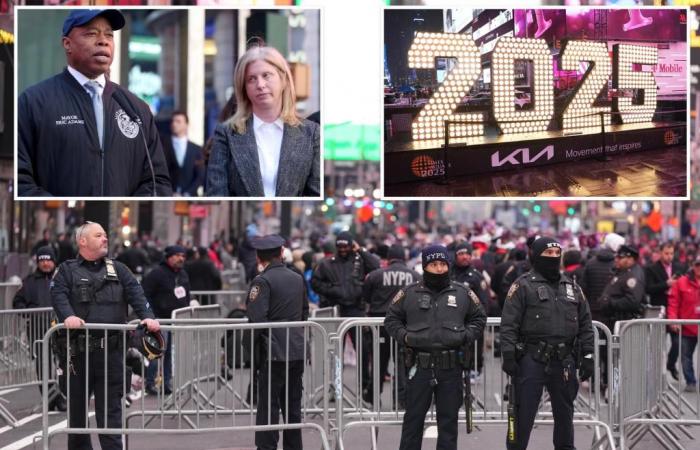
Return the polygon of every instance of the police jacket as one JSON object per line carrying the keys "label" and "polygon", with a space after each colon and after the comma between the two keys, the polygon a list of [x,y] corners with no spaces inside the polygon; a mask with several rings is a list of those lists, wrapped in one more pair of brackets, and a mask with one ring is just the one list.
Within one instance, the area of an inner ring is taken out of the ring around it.
{"label": "police jacket", "polygon": [[171,318],[173,310],[189,306],[190,298],[190,286],[188,274],[182,269],[176,272],[165,262],[163,262],[152,270],[143,278],[142,285],[144,293],[154,313],[157,318]]}
{"label": "police jacket", "polygon": [[645,296],[645,289],[643,281],[639,280],[638,275],[633,266],[630,268],[617,271],[601,295],[601,300],[603,307],[602,313],[612,322],[620,320],[628,320],[640,317],[643,310],[642,304]]}
{"label": "police jacket", "polygon": [[335,256],[324,259],[317,266],[312,278],[312,287],[330,306],[339,305],[347,307],[362,308],[362,291],[364,279],[367,274],[380,267],[380,261],[376,256],[364,251],[350,253],[346,258]]}
{"label": "police jacket", "polygon": [[456,349],[466,344],[470,344],[482,335],[486,322],[486,315],[477,296],[466,286],[453,282],[446,288],[439,292],[435,292],[425,286],[421,281],[401,289],[394,297],[387,313],[384,323],[387,332],[401,345],[405,344],[418,350],[429,351],[435,350]]}
{"label": "police jacket", "polygon": [[397,260],[393,260],[387,267],[373,271],[366,277],[363,287],[363,300],[369,304],[369,313],[373,315],[382,316],[386,314],[392,298],[394,297],[400,288],[421,280],[421,276],[413,270],[409,269],[403,261]]}
{"label": "police jacket", "polygon": [[503,277],[501,284],[501,289],[503,293],[508,293],[514,282],[521,276],[532,269],[531,265],[529,260],[522,260],[520,261],[515,261],[513,265],[509,267]]}
{"label": "police jacket", "polygon": [[59,321],[63,322],[67,317],[74,315],[89,323],[101,323],[122,324],[126,322],[128,304],[132,307],[135,313],[140,319],[155,318],[147,303],[142,288],[126,266],[118,261],[110,260],[114,270],[110,270],[105,257],[95,261],[88,261],[79,255],[76,259],[72,259],[63,263],[58,267],[51,284],[51,300]]}
{"label": "police jacket", "polygon": [[[153,117],[147,105],[127,90],[108,80],[103,93],[104,117],[104,151],[100,147],[91,97],[66,68],[62,73],[30,87],[21,94],[18,101],[18,143],[17,162],[18,192],[20,196],[152,196],[152,178],[141,133],[145,134],[155,173],[157,196],[172,196],[171,184],[160,140]],[[143,123],[143,129],[130,119],[114,98],[113,93],[119,89],[130,101]]]}
{"label": "police jacket", "polygon": [[22,285],[15,295],[13,301],[13,309],[19,309],[52,307],[49,289],[51,279],[53,272],[49,273],[45,273],[37,269],[36,271],[29,275],[23,280]]}
{"label": "police jacket", "polygon": [[579,282],[589,303],[590,308],[593,314],[600,310],[599,299],[606,286],[613,277],[614,265],[614,254],[612,250],[606,248],[602,248],[596,253],[595,257],[588,261],[584,267],[582,278]]}
{"label": "police jacket", "polygon": [[450,276],[453,281],[469,286],[479,299],[485,311],[488,311],[490,297],[488,285],[484,277],[481,272],[477,270],[471,265],[460,267],[455,264],[450,267]]}
{"label": "police jacket", "polygon": [[531,270],[517,279],[511,287],[507,295],[502,314],[500,330],[502,353],[507,354],[515,354],[516,344],[520,342],[528,344],[536,344],[542,341],[555,345],[562,343],[573,346],[577,340],[581,350],[585,354],[594,352],[594,337],[591,316],[587,302],[580,288],[565,274],[561,275],[559,281],[550,282],[535,270]]}
{"label": "police jacket", "polygon": [[[302,276],[286,267],[282,262],[276,261],[270,263],[251,283],[247,299],[247,313],[249,321],[254,323],[263,322],[283,322],[306,321],[308,317],[308,302],[306,297],[305,282]],[[288,329],[284,328],[271,329],[271,349],[270,360],[275,361],[288,361],[302,360],[304,356],[304,329],[300,327]],[[261,338],[264,343],[262,347],[266,352],[269,345],[266,341],[268,333],[266,329],[264,332],[256,332],[256,345]],[[287,338],[289,345],[287,349]]]}

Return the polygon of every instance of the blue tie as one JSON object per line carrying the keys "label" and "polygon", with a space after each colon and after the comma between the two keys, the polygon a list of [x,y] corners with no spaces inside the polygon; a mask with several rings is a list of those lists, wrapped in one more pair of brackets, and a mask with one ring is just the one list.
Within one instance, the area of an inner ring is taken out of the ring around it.
{"label": "blue tie", "polygon": [[103,146],[103,131],[104,113],[102,99],[100,92],[100,84],[96,81],[90,81],[85,84],[85,87],[90,91],[90,95],[92,100],[93,108],[95,113],[96,125],[101,149]]}

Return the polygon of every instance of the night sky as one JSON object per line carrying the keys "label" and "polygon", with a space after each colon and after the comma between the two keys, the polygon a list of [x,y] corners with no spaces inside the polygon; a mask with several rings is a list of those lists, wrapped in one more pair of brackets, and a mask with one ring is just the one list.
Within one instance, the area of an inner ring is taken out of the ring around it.
{"label": "night sky", "polygon": [[[411,71],[408,67],[407,55],[414,36],[414,31],[443,32],[443,10],[392,10],[386,9],[385,14],[384,34],[387,63],[393,84],[398,88],[410,75]],[[417,18],[423,18],[422,24],[413,20]]]}

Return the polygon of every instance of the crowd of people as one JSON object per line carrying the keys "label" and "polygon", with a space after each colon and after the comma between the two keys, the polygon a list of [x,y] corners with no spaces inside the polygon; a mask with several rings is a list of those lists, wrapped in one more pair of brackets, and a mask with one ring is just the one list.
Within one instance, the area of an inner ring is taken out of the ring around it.
{"label": "crowd of people", "polygon": [[[430,233],[397,226],[392,234],[359,236],[345,230],[335,235],[312,234],[306,239],[296,230],[290,238],[262,237],[257,223],[249,224],[240,240],[215,239],[208,247],[196,247],[181,240],[166,246],[145,236],[115,250],[113,263],[130,270],[140,282],[143,298],[148,302],[149,312],[141,311],[140,318],[168,319],[173,309],[189,305],[192,291],[222,289],[221,270],[236,267],[248,287],[246,302],[236,308],[254,322],[307,320],[309,308],[337,307],[341,317],[387,317],[379,347],[380,395],[388,373],[390,335],[404,348],[393,363],[406,366],[407,371],[397,370],[397,388],[393,401],[396,407],[412,409],[406,420],[405,448],[417,448],[418,436],[410,432],[423,418],[423,407],[434,392],[449,424],[440,429],[446,442],[454,440],[455,392],[435,390],[441,383],[452,384],[457,373],[466,368],[466,379],[477,382],[483,369],[483,317],[502,316],[501,341],[495,343],[505,371],[521,389],[519,399],[537,405],[541,389],[572,389],[570,378],[588,379],[593,370],[584,354],[591,354],[591,320],[600,321],[612,330],[617,321],[643,317],[649,309],[655,317],[674,319],[700,319],[700,255],[693,241],[662,242],[645,238],[634,241],[618,234],[545,237],[533,232],[512,233],[487,223],[475,226],[471,231]],[[33,249],[38,269],[25,280],[15,299],[14,308],[55,305],[47,287],[62,254],[68,257],[68,266],[81,260],[64,233],[53,240],[47,230]],[[679,380],[678,358],[687,393],[698,391],[692,357],[697,343],[697,326],[668,326],[671,345],[665,363],[670,376]],[[172,394],[170,335],[164,334],[165,362],[160,385],[156,387],[157,364],[151,364],[144,375],[145,392],[150,395]],[[522,359],[529,349],[539,357],[546,351],[548,365],[555,361],[566,382],[555,379],[527,387],[523,372],[539,370],[539,359]],[[375,402],[371,354],[363,350],[358,362],[363,402]],[[561,298],[570,310],[542,309],[541,313],[552,321],[539,322],[523,311],[540,311],[545,300]],[[446,318],[421,324],[421,312],[434,307]],[[528,424],[535,409],[523,408],[520,432],[529,436]],[[556,420],[569,422],[568,401],[561,399]],[[464,342],[476,348],[476,365],[466,364]],[[560,426],[559,443],[572,439],[573,428]],[[62,395],[53,393],[53,408],[64,409]],[[438,374],[429,371],[437,363],[454,372]],[[304,309],[288,308],[289,295],[298,300]],[[441,328],[432,344],[430,331],[434,327],[449,328],[454,335]],[[304,287],[292,294],[289,287],[296,279]],[[601,389],[605,390],[606,366],[602,364]],[[304,372],[294,361],[294,380]],[[259,438],[266,442],[277,442],[268,434]],[[350,332],[351,341],[357,346],[357,336]],[[465,319],[452,320],[457,312]],[[560,317],[563,328],[556,329]],[[577,317],[573,327],[570,318]]]}

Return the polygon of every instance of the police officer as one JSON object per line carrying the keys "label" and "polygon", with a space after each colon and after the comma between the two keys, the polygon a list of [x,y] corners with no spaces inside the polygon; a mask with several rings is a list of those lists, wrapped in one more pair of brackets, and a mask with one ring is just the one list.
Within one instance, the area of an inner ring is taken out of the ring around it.
{"label": "police officer", "polygon": [[[455,250],[455,263],[451,266],[450,275],[452,280],[470,287],[479,299],[486,313],[489,307],[490,295],[487,283],[482,273],[471,264],[473,248],[468,242],[464,241],[456,245]],[[483,362],[484,338],[483,340],[483,333],[476,343],[477,357],[477,362],[476,372],[472,372],[474,377],[481,373]]]}
{"label": "police officer", "polygon": [[[49,285],[56,266],[56,256],[51,246],[43,246],[37,249],[35,256],[38,269],[23,280],[22,285],[15,295],[13,302],[13,309],[23,309],[51,307],[51,301],[49,289]],[[33,345],[37,340],[41,340],[50,326],[48,318],[44,321],[36,318],[27,320],[29,341],[32,346],[32,355],[39,351],[35,361],[38,381],[43,379],[42,368],[42,358],[39,349]],[[52,383],[49,388],[49,410],[56,409],[60,411],[66,411],[66,404],[64,394]],[[65,391],[65,376],[61,373],[58,378],[61,390]],[[39,388],[41,393],[41,384]]]}
{"label": "police officer", "polygon": [[[164,253],[165,260],[144,277],[142,287],[156,318],[170,319],[175,309],[189,306],[190,300],[190,284],[188,274],[183,268],[186,249],[179,245],[173,245],[165,248]],[[161,386],[165,395],[170,395],[172,391],[171,379],[172,343],[171,333],[169,332],[164,336],[167,342],[163,364],[163,382]],[[151,395],[159,394],[155,387],[155,378],[158,368],[157,360],[153,360],[149,365],[147,369],[145,391]]]}
{"label": "police officer", "polygon": [[[257,347],[264,354],[256,356],[262,363],[259,373],[256,425],[278,424],[280,408],[287,424],[301,423],[302,380],[304,367],[304,330],[300,327],[287,329],[283,328],[256,330],[255,339]],[[305,282],[301,275],[287,268],[282,260],[282,247],[285,241],[277,235],[253,238],[252,244],[256,251],[258,266],[263,268],[261,273],[252,280],[248,295],[247,315],[251,323],[305,321],[308,317],[308,302],[306,297]],[[279,436],[278,431],[255,431],[255,444],[259,450],[276,450]],[[283,431],[284,449],[302,449],[301,429],[289,429]]]}
{"label": "police officer", "polygon": [[[51,300],[59,320],[70,330],[80,328],[86,323],[124,324],[127,318],[127,305],[131,306],[136,314],[150,331],[157,332],[160,327],[148,305],[141,287],[126,266],[107,257],[108,249],[108,240],[104,229],[97,223],[88,222],[76,229],[77,258],[66,261],[59,266],[51,284]],[[69,404],[69,427],[74,428],[86,427],[88,421],[86,407],[90,394],[95,393],[95,414],[98,428],[122,428],[121,399],[123,395],[123,358],[122,337],[120,333],[106,335],[102,332],[88,333],[87,342],[84,334],[79,337],[75,331],[69,334],[71,341],[70,365],[62,369],[69,372],[70,393]],[[91,449],[90,434],[68,434],[68,449]],[[116,434],[100,434],[99,439],[102,449],[122,449],[121,436]],[[105,423],[105,407],[107,414],[107,423]]]}
{"label": "police officer", "polygon": [[[519,277],[511,287],[505,301],[500,330],[503,362],[503,370],[510,376],[515,388],[517,442],[506,441],[508,450],[526,449],[544,386],[550,395],[554,420],[554,446],[556,450],[574,450],[573,412],[578,386],[576,371],[578,358],[580,379],[585,380],[592,376],[594,364],[593,358],[594,338],[588,305],[579,286],[566,276],[560,273],[561,246],[554,238],[542,237],[534,241],[531,248],[532,270]],[[577,357],[579,348],[581,357]]]}
{"label": "police officer", "polygon": [[621,245],[615,257],[615,274],[603,291],[599,304],[601,317],[595,319],[603,321],[611,331],[618,320],[628,320],[641,317],[643,310],[642,304],[645,296],[645,287],[637,269],[637,260],[640,254],[634,245]]}
{"label": "police officer", "polygon": [[[421,280],[421,275],[406,266],[406,251],[402,245],[392,245],[387,252],[387,267],[373,271],[366,278],[363,287],[363,295],[365,302],[369,304],[368,317],[385,317],[392,299],[397,293],[399,289]],[[384,341],[379,344],[380,353],[379,358],[379,393],[383,392],[383,378],[387,370],[391,353],[389,336],[385,328],[380,327],[380,339]],[[405,387],[405,373],[403,363],[395,370],[396,374],[399,405],[404,405]],[[366,390],[363,394],[363,399],[369,403],[373,403],[373,388],[374,376],[372,368]],[[370,349],[375,347],[370,344]]]}
{"label": "police officer", "polygon": [[458,412],[462,402],[462,371],[465,358],[463,350],[470,348],[483,332],[486,321],[486,316],[478,298],[467,286],[450,281],[447,249],[439,244],[424,248],[422,254],[423,280],[401,289],[393,298],[385,320],[385,327],[392,337],[406,346],[406,366],[408,370],[408,379],[406,389],[406,410],[403,421],[400,450],[421,449],[425,417],[434,395],[437,414],[438,430],[437,449],[456,449]]}

